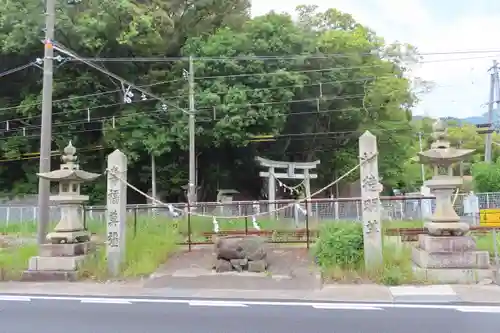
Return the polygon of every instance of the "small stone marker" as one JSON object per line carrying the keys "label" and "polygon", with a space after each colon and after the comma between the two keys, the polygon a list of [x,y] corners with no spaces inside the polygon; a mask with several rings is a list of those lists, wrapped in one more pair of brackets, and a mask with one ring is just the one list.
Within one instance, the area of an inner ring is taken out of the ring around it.
{"label": "small stone marker", "polygon": [[365,268],[373,268],[377,267],[383,263],[382,245],[381,210],[380,203],[380,194],[382,187],[379,181],[377,150],[377,141],[375,136],[367,130],[359,139],[360,162],[365,162],[360,167],[360,176],[363,225],[364,246]]}
{"label": "small stone marker", "polygon": [[123,262],[125,258],[126,222],[127,186],[125,182],[127,179],[127,156],[118,150],[116,150],[108,156],[107,193],[106,219],[107,223],[107,257],[109,273],[113,276],[117,276],[120,271],[120,266]]}

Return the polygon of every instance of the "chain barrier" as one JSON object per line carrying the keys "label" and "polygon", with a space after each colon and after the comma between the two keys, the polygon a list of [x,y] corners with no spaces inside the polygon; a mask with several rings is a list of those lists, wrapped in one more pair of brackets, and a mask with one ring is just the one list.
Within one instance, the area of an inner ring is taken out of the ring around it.
{"label": "chain barrier", "polygon": [[[201,214],[190,211],[186,212],[192,216],[212,218],[212,222],[215,219],[232,219],[251,218],[259,216],[262,216],[278,212],[294,206],[303,203],[333,186],[354,172],[361,166],[373,159],[377,154],[377,153],[363,160],[334,181],[325,186],[319,190],[313,193],[308,197],[296,200],[282,207],[264,212],[260,212],[249,215],[233,216],[222,216]],[[185,214],[186,210],[175,207],[171,204],[163,202],[151,196],[124,180],[113,170],[107,169],[106,172],[111,174],[119,180],[135,191],[158,205],[166,207],[171,211],[177,211]],[[215,228],[219,224],[213,223]]]}

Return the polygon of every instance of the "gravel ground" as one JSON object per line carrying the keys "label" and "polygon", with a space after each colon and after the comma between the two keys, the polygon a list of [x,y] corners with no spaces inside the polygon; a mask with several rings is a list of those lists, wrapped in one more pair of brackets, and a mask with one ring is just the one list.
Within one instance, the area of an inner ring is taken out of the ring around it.
{"label": "gravel ground", "polygon": [[267,256],[269,265],[267,273],[238,273],[234,272],[217,274],[211,271],[214,256],[211,245],[199,248],[194,248],[191,252],[185,251],[176,254],[165,264],[160,267],[145,284],[145,287],[158,288],[207,288],[230,289],[314,289],[320,285],[318,274],[306,248],[292,247],[269,247]]}

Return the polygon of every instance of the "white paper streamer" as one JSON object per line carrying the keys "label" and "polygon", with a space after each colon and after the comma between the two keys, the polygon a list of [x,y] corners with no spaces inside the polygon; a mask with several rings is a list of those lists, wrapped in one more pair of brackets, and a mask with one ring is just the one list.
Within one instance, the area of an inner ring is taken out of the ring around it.
{"label": "white paper streamer", "polygon": [[174,207],[172,206],[174,205],[168,204],[167,206],[169,214],[173,217],[175,218],[180,216],[179,212],[175,211]]}
{"label": "white paper streamer", "polygon": [[215,215],[212,220],[213,226],[213,230],[215,233],[219,233],[220,230],[218,222],[216,218],[215,219]]}
{"label": "white paper streamer", "polygon": [[255,214],[254,216],[253,214],[252,219],[253,228],[259,231],[261,230],[261,229],[258,223]]}
{"label": "white paper streamer", "polygon": [[305,216],[307,213],[306,209],[301,206],[300,204],[296,203],[295,205],[295,209],[303,215]]}

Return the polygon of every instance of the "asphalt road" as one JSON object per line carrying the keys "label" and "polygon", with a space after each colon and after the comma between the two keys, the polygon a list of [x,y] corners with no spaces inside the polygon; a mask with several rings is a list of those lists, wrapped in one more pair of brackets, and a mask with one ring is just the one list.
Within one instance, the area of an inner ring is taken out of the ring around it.
{"label": "asphalt road", "polygon": [[389,305],[342,303],[319,303],[297,304],[274,302],[188,300],[180,302],[157,299],[135,301],[128,299],[97,299],[53,297],[28,298],[24,296],[15,297],[0,295],[0,331],[11,333],[44,332],[57,333],[111,333],[143,333],[169,332],[182,333],[288,333],[300,332],[331,333],[442,333],[446,332],[461,333],[498,333],[500,329],[500,307],[471,306],[407,305],[396,307]]}

